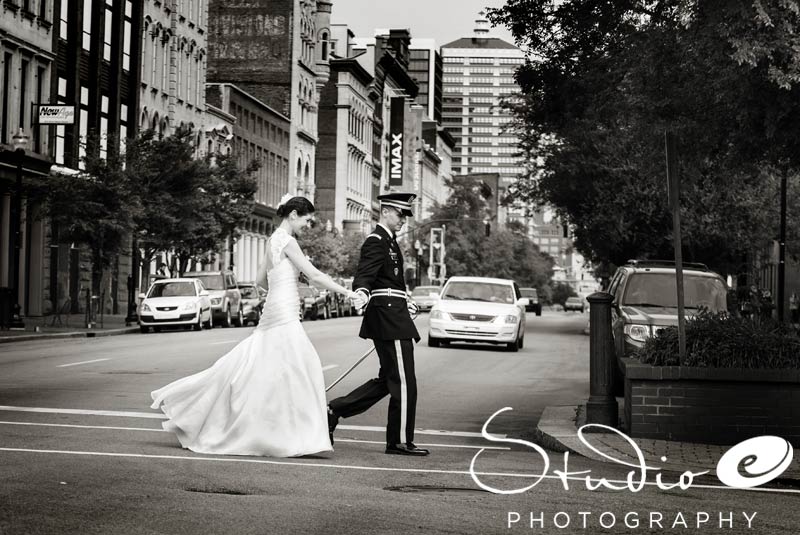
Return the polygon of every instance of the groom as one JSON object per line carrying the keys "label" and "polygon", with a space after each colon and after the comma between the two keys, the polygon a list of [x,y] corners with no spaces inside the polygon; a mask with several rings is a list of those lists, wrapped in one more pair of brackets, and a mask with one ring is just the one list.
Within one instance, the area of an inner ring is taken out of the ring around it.
{"label": "groom", "polygon": [[424,456],[429,454],[428,450],[416,447],[413,443],[417,394],[412,339],[418,342],[420,337],[411,316],[416,313],[416,306],[407,298],[401,250],[395,238],[408,216],[412,216],[411,202],[417,195],[408,193],[392,193],[378,196],[381,204],[381,216],[375,231],[369,235],[362,246],[359,264],[352,285],[362,302],[355,304],[359,309],[366,305],[359,337],[373,340],[380,362],[379,376],[367,382],[347,395],[330,401],[328,412],[329,430],[333,444],[333,433],[340,417],[346,418],[362,413],[389,394],[386,454]]}

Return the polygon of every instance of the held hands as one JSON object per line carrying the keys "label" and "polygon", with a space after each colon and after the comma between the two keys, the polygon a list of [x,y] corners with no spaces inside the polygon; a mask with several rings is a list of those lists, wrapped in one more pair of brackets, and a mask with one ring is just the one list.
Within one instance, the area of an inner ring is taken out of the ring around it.
{"label": "held hands", "polygon": [[366,307],[368,302],[368,298],[364,294],[363,292],[350,292],[348,296],[352,304],[357,310],[361,310]]}

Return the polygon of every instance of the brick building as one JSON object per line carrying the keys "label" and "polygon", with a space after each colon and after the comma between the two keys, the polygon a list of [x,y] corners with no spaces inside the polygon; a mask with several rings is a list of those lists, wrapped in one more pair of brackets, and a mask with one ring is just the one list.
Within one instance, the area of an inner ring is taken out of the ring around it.
{"label": "brick building", "polygon": [[317,140],[317,118],[319,93],[327,81],[330,50],[330,16],[332,3],[326,0],[253,0],[246,2],[228,2],[221,0],[209,0],[209,43],[208,82],[234,84],[243,90],[290,120],[290,191],[313,198],[315,177],[314,165]]}
{"label": "brick building", "polygon": [[274,229],[277,205],[281,197],[290,189],[290,146],[291,126],[288,118],[235,85],[209,83],[206,87],[206,97],[208,106],[234,118],[231,136],[232,149],[239,161],[239,166],[245,168],[252,161],[258,161],[260,166],[256,173],[258,187],[255,197],[256,204],[253,212],[234,241],[232,253],[230,240],[224,252],[208,269],[232,268],[239,280],[254,280],[259,261],[264,256],[266,241]]}

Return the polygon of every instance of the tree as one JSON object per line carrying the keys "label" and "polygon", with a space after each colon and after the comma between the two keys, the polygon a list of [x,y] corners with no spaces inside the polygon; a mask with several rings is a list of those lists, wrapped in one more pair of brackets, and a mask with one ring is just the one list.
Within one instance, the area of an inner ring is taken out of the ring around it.
{"label": "tree", "polygon": [[431,221],[442,221],[446,226],[446,249],[445,262],[449,276],[463,275],[511,278],[521,285],[537,287],[545,285],[552,275],[553,260],[539,252],[538,247],[525,235],[523,226],[510,224],[503,230],[495,229],[488,239],[485,235],[484,220],[489,218],[488,206],[481,192],[481,183],[476,177],[455,177],[446,183],[451,192],[445,204],[436,206],[431,217]]}
{"label": "tree", "polygon": [[[42,193],[46,213],[57,230],[59,240],[86,244],[91,254],[91,288],[94,295],[100,294],[103,272],[108,269],[123,247],[125,237],[133,226],[133,220],[138,216],[141,205],[124,168],[124,157],[111,150],[106,156],[100,152],[105,140],[91,134],[86,141],[82,172],[77,175],[54,174],[48,178]],[[116,146],[113,139],[109,138],[106,146]]]}
{"label": "tree", "polygon": [[566,300],[570,297],[578,296],[577,294],[570,285],[563,283],[559,282],[552,285],[552,293],[551,302],[554,304],[558,304],[563,307]]}
{"label": "tree", "polygon": [[[327,230],[324,225],[316,225],[299,236],[298,241],[305,255],[309,257],[314,265],[322,272],[333,277],[342,276],[348,259],[344,240],[340,233]],[[353,271],[350,276],[356,272]]]}
{"label": "tree", "polygon": [[683,182],[682,215],[685,259],[705,262],[723,272],[732,272],[754,244],[768,243],[777,234],[777,176],[781,173],[798,174],[800,153],[800,56],[795,52],[800,44],[800,19],[795,3],[772,0],[742,3],[713,0],[702,2],[625,0],[578,1],[508,0],[503,8],[489,10],[493,22],[510,26],[517,40],[528,48],[530,59],[516,74],[523,91],[521,100],[509,104],[517,118],[517,129],[530,171],[518,184],[510,199],[528,205],[550,204],[575,229],[575,247],[592,262],[619,264],[632,257],[672,257],[671,220],[666,201],[664,159],[664,130],[673,130],[679,139],[680,174]]}

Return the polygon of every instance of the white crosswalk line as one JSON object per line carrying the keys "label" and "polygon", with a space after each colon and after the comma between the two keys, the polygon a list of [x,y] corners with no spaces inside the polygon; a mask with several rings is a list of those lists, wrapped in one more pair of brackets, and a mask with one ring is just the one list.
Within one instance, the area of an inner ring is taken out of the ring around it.
{"label": "white crosswalk line", "polygon": [[55,366],[60,368],[67,367],[75,366],[79,365],[99,362],[111,360],[110,358],[101,358],[103,359],[98,359],[67,364]]}

